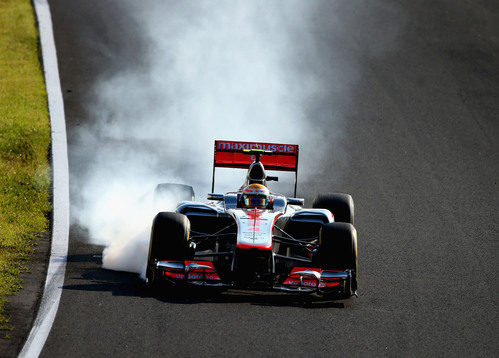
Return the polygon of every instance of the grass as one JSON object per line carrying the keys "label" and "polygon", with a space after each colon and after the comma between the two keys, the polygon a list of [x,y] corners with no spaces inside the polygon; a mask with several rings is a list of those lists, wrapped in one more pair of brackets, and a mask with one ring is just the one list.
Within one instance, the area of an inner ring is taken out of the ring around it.
{"label": "grass", "polygon": [[44,80],[39,58],[38,33],[35,24],[34,12],[30,0],[0,0],[0,74],[0,330],[2,337],[7,338],[12,327],[5,313],[8,296],[14,294],[23,287],[21,275],[27,271],[27,266],[42,235],[49,230],[47,215],[50,211],[50,189],[51,177],[48,159],[50,140],[50,128]]}

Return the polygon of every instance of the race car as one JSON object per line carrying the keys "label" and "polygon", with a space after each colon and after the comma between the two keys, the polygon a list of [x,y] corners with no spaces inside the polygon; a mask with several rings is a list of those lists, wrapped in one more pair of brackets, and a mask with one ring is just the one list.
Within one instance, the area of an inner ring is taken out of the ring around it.
{"label": "race car", "polygon": [[[209,287],[283,291],[289,293],[312,294],[327,297],[347,298],[357,294],[357,234],[354,225],[354,205],[352,197],[347,194],[333,193],[317,195],[311,208],[304,208],[304,200],[296,197],[299,146],[287,144],[223,141],[216,140],[215,144],[212,189],[212,193],[207,194],[207,202],[194,202],[194,193],[191,186],[179,184],[160,184],[157,189],[157,193],[171,190],[187,197],[188,201],[181,201],[174,212],[159,212],[153,220],[150,241],[146,275],[146,282],[153,287],[188,285]],[[216,167],[247,168],[246,180],[238,190],[222,194],[214,193]],[[288,197],[271,191],[266,184],[270,181],[278,181],[277,177],[267,176],[266,169],[295,172],[295,197]]]}

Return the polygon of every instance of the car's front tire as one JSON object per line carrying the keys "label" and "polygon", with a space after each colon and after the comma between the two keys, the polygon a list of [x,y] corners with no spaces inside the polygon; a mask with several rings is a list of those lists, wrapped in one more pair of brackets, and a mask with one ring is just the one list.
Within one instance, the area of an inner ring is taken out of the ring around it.
{"label": "car's front tire", "polygon": [[346,223],[330,223],[325,225],[321,228],[319,236],[319,248],[316,256],[314,260],[322,269],[339,270],[350,270],[352,274],[352,279],[345,293],[348,297],[356,293],[357,287],[358,266],[357,253],[357,232],[353,225]]}
{"label": "car's front tire", "polygon": [[157,260],[184,261],[186,258],[188,247],[188,240],[190,229],[190,223],[186,215],[170,212],[161,212],[156,215],[153,222],[150,241],[146,275],[147,284],[154,285],[158,281],[155,275],[154,265]]}

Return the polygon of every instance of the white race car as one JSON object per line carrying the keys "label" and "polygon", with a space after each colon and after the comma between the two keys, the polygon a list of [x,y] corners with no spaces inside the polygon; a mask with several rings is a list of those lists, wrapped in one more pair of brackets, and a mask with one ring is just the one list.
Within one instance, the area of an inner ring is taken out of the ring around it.
{"label": "white race car", "polygon": [[[354,225],[354,205],[351,195],[334,193],[317,195],[311,208],[303,208],[304,200],[296,197],[296,176],[298,165],[298,145],[248,142],[215,141],[215,148],[212,191],[214,187],[216,167],[248,168],[245,184],[239,190],[222,194],[209,193],[207,202],[195,202],[192,187],[179,184],[159,184],[157,193],[168,191],[184,192],[189,200],[180,202],[174,212],[159,212],[153,220],[146,277],[148,284],[163,287],[162,281],[175,285],[188,285],[282,291],[300,293],[314,293],[324,296],[347,298],[357,293],[357,235]],[[267,182],[278,178],[266,175],[265,166],[269,169],[295,172],[295,197],[291,198],[272,192],[267,187]]]}

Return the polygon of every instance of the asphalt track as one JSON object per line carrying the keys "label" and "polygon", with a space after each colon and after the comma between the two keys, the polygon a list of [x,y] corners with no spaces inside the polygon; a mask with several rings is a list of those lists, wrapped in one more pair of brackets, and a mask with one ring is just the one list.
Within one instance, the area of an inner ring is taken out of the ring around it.
{"label": "asphalt track", "polygon": [[[288,356],[496,356],[498,352],[498,272],[499,82],[499,5],[484,1],[382,1],[345,1],[330,7],[326,3],[317,18],[317,38],[323,46],[319,55],[333,58],[327,47],[329,39],[345,36],[344,59],[355,59],[359,65],[359,79],[342,109],[348,119],[343,138],[332,146],[330,160],[319,164],[316,180],[299,185],[308,198],[318,191],[333,190],[351,193],[356,201],[356,224],[359,235],[360,297],[346,303],[330,302],[307,305],[282,295],[231,293],[215,297],[149,297],[137,275],[100,269],[101,248],[85,244],[85,230],[72,228],[65,285],[55,323],[42,353],[42,357],[83,356]],[[118,1],[52,0],[51,4],[68,128],[70,177],[77,178],[82,169],[70,147],[78,126],[89,119],[85,104],[94,79],[121,69],[113,67],[119,57],[131,66],[139,62],[140,42],[134,43],[133,25]],[[381,53],[376,50],[381,30],[396,17],[401,21],[396,47]],[[329,11],[340,11],[351,18],[352,26],[339,34],[329,25]],[[317,119],[316,129],[328,133],[328,122]],[[311,108],[308,118],[316,118],[313,114],[325,108]],[[88,34],[99,34],[99,44]],[[330,90],[331,103],[333,107],[334,90]]]}

